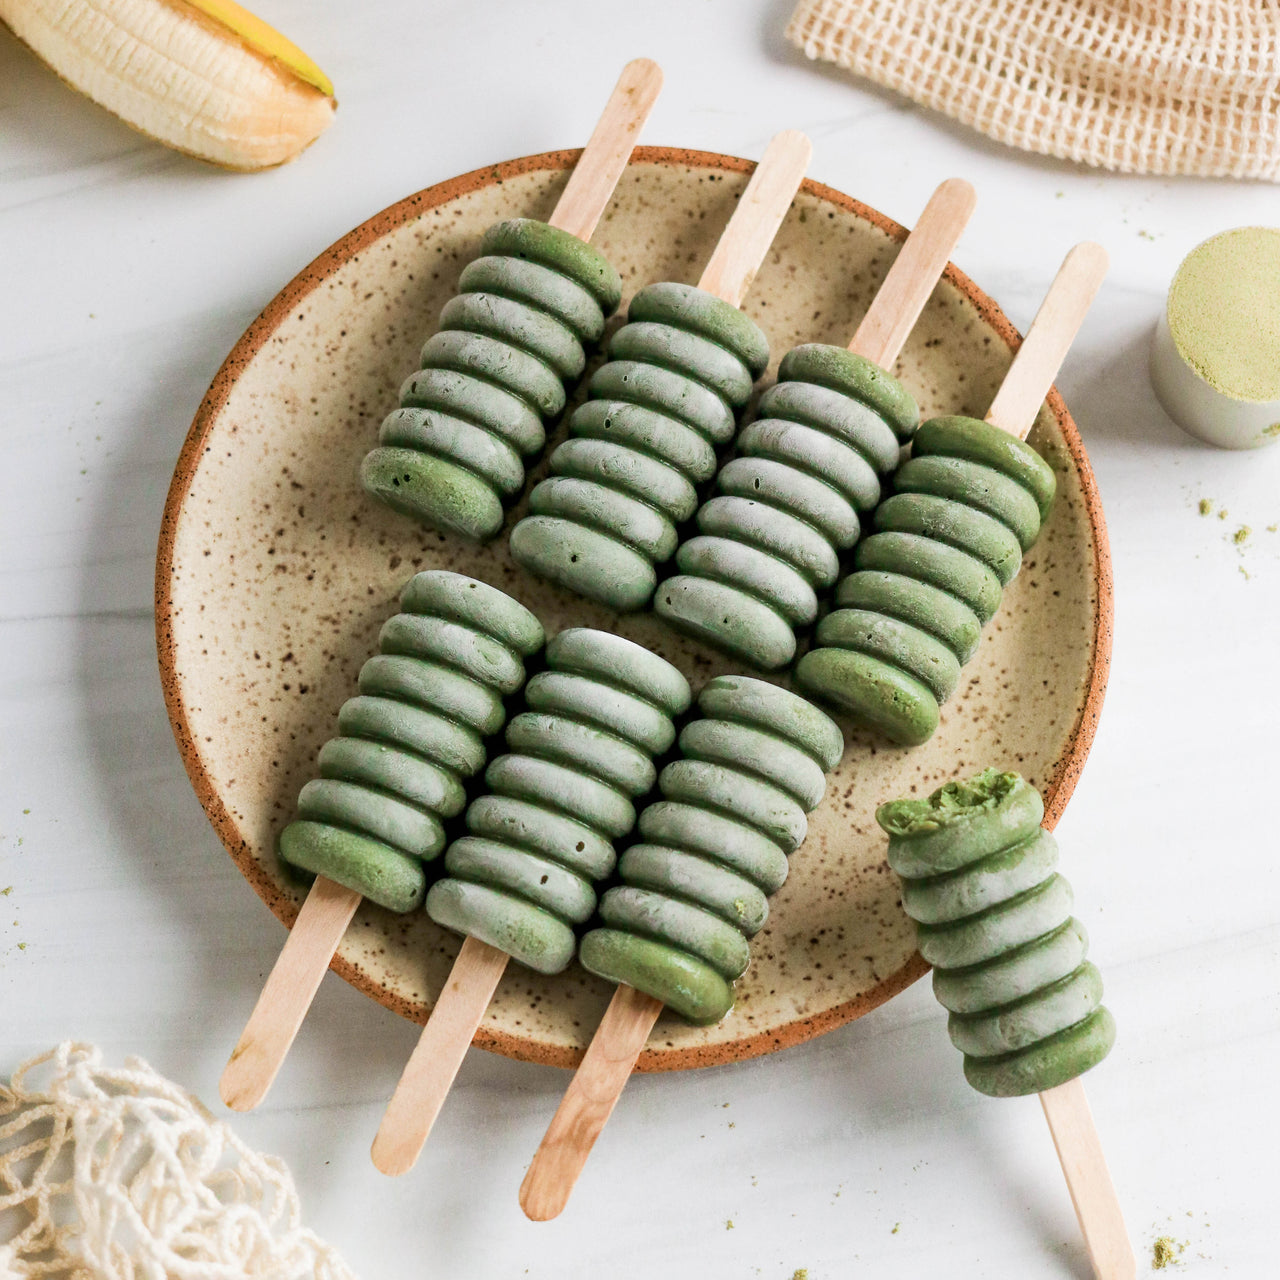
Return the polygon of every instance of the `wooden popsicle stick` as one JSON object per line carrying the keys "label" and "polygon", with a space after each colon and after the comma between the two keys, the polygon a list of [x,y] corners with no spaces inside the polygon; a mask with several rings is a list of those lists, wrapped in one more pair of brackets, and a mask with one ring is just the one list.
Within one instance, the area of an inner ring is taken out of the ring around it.
{"label": "wooden popsicle stick", "polygon": [[951,254],[974,210],[977,196],[972,186],[964,179],[951,178],[938,185],[899,252],[849,344],[849,350],[887,369],[894,363],[946,267]]}
{"label": "wooden popsicle stick", "polygon": [[427,1139],[508,962],[508,954],[471,936],[464,943],[387,1107],[371,1149],[373,1163],[384,1174],[397,1177],[412,1169]]}
{"label": "wooden popsicle stick", "polygon": [[1080,1077],[1039,1094],[1093,1268],[1097,1280],[1133,1280],[1136,1274],[1136,1260]]}
{"label": "wooden popsicle stick", "polygon": [[698,282],[698,287],[735,307],[740,306],[799,188],[812,154],[812,145],[806,134],[786,129],[774,136],[754,171],[742,196]]}
{"label": "wooden popsicle stick", "polygon": [[238,1111],[250,1111],[263,1100],[293,1042],[341,940],[362,898],[359,894],[320,875],[313,884],[220,1080],[219,1093],[226,1106]]}
{"label": "wooden popsicle stick", "polygon": [[549,220],[550,224],[585,241],[590,239],[626,167],[637,139],[662,87],[663,74],[659,66],[649,59],[639,58],[626,64]]}
{"label": "wooden popsicle stick", "polygon": [[1029,434],[1040,408],[1098,290],[1109,265],[1108,255],[1101,245],[1085,241],[1070,249],[1039,309],[1026,336],[991,405],[985,420],[1023,440]]}
{"label": "wooden popsicle stick", "polygon": [[664,1004],[624,984],[619,985],[541,1142],[520,1188],[520,1203],[527,1217],[538,1222],[553,1219],[563,1211],[588,1157],[617,1102]]}

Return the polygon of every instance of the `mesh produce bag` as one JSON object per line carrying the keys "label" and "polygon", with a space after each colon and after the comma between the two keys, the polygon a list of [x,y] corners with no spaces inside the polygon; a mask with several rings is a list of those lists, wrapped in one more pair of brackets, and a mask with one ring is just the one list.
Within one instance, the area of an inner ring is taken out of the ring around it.
{"label": "mesh produce bag", "polygon": [[786,33],[810,58],[822,57],[1012,146],[1123,172],[1278,179],[1280,175],[1280,6],[1267,0],[800,0]]}

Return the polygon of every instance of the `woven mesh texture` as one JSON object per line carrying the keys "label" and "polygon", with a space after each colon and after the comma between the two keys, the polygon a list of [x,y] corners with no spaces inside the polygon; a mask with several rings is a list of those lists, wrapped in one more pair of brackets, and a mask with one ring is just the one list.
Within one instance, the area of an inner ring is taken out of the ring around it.
{"label": "woven mesh texture", "polygon": [[281,1160],[253,1151],[188,1093],[133,1057],[121,1068],[106,1067],[96,1046],[67,1042],[17,1068],[8,1086],[0,1080],[0,1280],[356,1280],[334,1250],[301,1225],[299,1201],[290,1171]]}
{"label": "woven mesh texture", "polygon": [[1122,172],[1280,179],[1280,6],[1267,0],[800,0],[786,33],[810,58],[824,58],[1012,146]]}

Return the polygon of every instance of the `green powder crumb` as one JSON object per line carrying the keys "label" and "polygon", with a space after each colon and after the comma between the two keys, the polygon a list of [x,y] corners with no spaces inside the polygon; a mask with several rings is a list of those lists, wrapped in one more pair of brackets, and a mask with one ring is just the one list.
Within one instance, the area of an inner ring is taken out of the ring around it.
{"label": "green powder crumb", "polygon": [[1242,565],[1237,567],[1241,575],[1247,580],[1251,580],[1251,575]]}
{"label": "green powder crumb", "polygon": [[1280,422],[1276,422],[1264,428],[1262,433],[1265,437],[1272,438],[1280,435]]}
{"label": "green powder crumb", "polygon": [[808,1280],[809,1273],[807,1268],[798,1268],[793,1273],[791,1280]]}
{"label": "green powder crumb", "polygon": [[898,1234],[900,1230],[901,1223],[899,1222],[894,1225],[891,1231],[891,1234]]}
{"label": "green powder crumb", "polygon": [[1267,526],[1267,532],[1276,533],[1280,526],[1274,523]]}
{"label": "green powder crumb", "polygon": [[21,951],[25,951],[28,945],[25,941],[17,943],[17,948]]}
{"label": "green powder crumb", "polygon": [[1137,234],[1141,238],[1151,241],[1154,241],[1156,237],[1148,231],[1144,230],[1139,230]]}
{"label": "green powder crumb", "polygon": [[1179,1265],[1180,1257],[1187,1247],[1187,1242],[1180,1243],[1168,1236],[1161,1236],[1153,1244],[1152,1270],[1160,1270],[1172,1265]]}
{"label": "green powder crumb", "polygon": [[1226,520],[1228,517],[1228,512],[1226,508],[1221,508],[1218,513],[1218,518],[1221,520]]}
{"label": "green powder crumb", "polygon": [[2,890],[0,890],[0,896],[4,896],[6,897],[11,895],[13,891],[13,886],[11,885],[6,887]]}
{"label": "green powder crumb", "polygon": [[1211,514],[1213,509],[1213,504],[1211,499],[1203,498],[1199,501],[1198,508],[1201,516],[1207,516]]}
{"label": "green powder crumb", "polygon": [[24,808],[22,812],[25,815],[29,815],[31,812],[30,808]]}
{"label": "green powder crumb", "polygon": [[1055,198],[1060,199],[1064,198],[1066,192],[1060,190],[1055,193]]}
{"label": "green powder crumb", "polygon": [[1241,545],[1245,543],[1251,535],[1252,531],[1250,527],[1246,525],[1241,525],[1232,536],[1232,541],[1237,545]]}
{"label": "green powder crumb", "polygon": [[725,1224],[727,1230],[731,1230],[735,1228],[734,1220],[728,1219]]}

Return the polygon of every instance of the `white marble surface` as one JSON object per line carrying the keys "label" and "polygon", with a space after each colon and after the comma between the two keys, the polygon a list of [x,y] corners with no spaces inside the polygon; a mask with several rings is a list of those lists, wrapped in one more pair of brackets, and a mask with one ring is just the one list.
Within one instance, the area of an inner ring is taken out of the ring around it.
{"label": "white marble surface", "polygon": [[[5,1075],[23,1056],[71,1036],[144,1057],[215,1104],[218,1072],[284,935],[223,853],[187,783],[163,712],[152,639],[152,559],[168,476],[202,391],[238,334],[287,278],[350,227],[407,192],[491,161],[582,142],[622,60],[642,52],[662,61],[668,80],[645,140],[755,155],[778,127],[805,128],[816,142],[811,174],[909,223],[939,178],[961,173],[977,185],[980,206],[955,258],[1024,327],[1066,247],[1087,236],[1107,245],[1115,266],[1060,381],[1089,446],[1109,518],[1116,582],[1115,667],[1091,763],[1058,831],[1122,1036],[1088,1086],[1144,1272],[1157,1234],[1190,1242],[1179,1263],[1187,1275],[1269,1276],[1280,1136],[1274,1081],[1280,1049],[1280,873],[1270,811],[1280,751],[1280,475],[1280,451],[1230,455],[1195,444],[1162,414],[1147,384],[1146,345],[1169,277],[1188,248],[1225,226],[1280,220],[1274,187],[1109,176],[1014,153],[803,59],[780,39],[788,4],[723,0],[470,5],[389,0],[366,8],[262,0],[261,8],[332,74],[342,103],[335,126],[298,164],[258,177],[218,173],[150,144],[69,92],[4,33],[0,40],[0,889],[0,1066]],[[363,1275],[701,1277],[919,1277],[934,1263],[954,1277],[1085,1277],[1089,1271],[1037,1103],[989,1101],[968,1090],[926,983],[850,1027],[772,1058],[712,1071],[633,1080],[567,1215],[550,1226],[525,1222],[515,1192],[565,1075],[472,1053],[423,1163],[394,1183],[372,1170],[366,1147],[416,1030],[330,977],[268,1104],[235,1128],[294,1167],[309,1217]],[[1201,497],[1230,514],[1200,516]]]}

